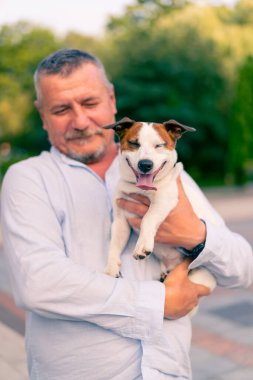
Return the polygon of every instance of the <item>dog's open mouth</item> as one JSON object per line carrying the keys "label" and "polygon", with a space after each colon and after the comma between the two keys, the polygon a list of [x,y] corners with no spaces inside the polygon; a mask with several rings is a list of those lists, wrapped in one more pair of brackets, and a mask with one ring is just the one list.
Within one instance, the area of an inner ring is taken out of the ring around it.
{"label": "dog's open mouth", "polygon": [[131,164],[128,158],[126,158],[126,160],[128,164],[134,173],[136,177],[136,186],[141,189],[144,190],[155,190],[156,192],[157,188],[153,185],[153,182],[155,178],[159,172],[164,166],[166,164],[166,160],[158,169],[151,173],[141,173],[136,170]]}

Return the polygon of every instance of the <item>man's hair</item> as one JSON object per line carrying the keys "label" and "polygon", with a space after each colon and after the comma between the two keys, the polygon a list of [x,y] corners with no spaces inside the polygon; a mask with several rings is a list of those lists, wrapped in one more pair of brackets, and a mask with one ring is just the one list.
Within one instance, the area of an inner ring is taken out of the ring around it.
{"label": "man's hair", "polygon": [[62,49],[51,54],[41,61],[38,66],[34,74],[34,84],[36,93],[38,99],[40,92],[39,85],[40,77],[43,75],[54,75],[58,74],[64,77],[69,76],[73,71],[77,69],[84,64],[90,63],[94,65],[101,70],[107,86],[111,87],[112,85],[108,79],[103,65],[100,60],[96,57],[87,52],[76,49]]}

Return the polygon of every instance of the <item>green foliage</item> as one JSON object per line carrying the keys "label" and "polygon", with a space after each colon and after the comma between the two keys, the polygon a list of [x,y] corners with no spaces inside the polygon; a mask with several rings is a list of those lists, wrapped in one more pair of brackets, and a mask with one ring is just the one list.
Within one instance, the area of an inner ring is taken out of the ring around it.
{"label": "green foliage", "polygon": [[230,179],[239,184],[246,182],[248,175],[247,171],[249,170],[253,173],[253,134],[252,130],[253,120],[253,56],[248,56],[239,71],[238,76],[238,80],[236,85],[235,96],[231,114],[229,141],[229,159],[227,163],[228,167],[228,173],[230,173]]}
{"label": "green foliage", "polygon": [[[110,17],[105,35],[101,38],[82,35],[72,32],[61,38],[56,38],[52,31],[24,22],[2,27],[0,31],[0,161],[3,169],[0,174],[4,172],[9,163],[29,155],[37,154],[43,149],[48,149],[49,145],[45,131],[41,127],[41,122],[38,114],[33,105],[35,97],[33,86],[33,74],[40,60],[53,51],[63,47],[80,48],[99,56],[104,63],[110,78],[115,85],[118,107],[118,117],[127,116],[138,120],[163,121],[173,118],[196,128],[197,132],[193,134],[186,134],[178,144],[179,155],[185,166],[197,180],[205,184],[216,183],[223,183],[229,179],[237,183],[248,180],[252,174],[252,155],[253,145],[251,133],[253,97],[252,93],[253,79],[252,59],[253,53],[253,0],[239,0],[234,7],[212,6],[208,1],[200,7],[194,0],[136,0],[135,4],[128,6],[121,17]],[[11,147],[10,154],[6,157],[6,145]]]}
{"label": "green foliage", "polygon": [[[108,26],[108,35],[113,43],[113,65],[108,65],[110,72],[115,84],[118,103],[119,117],[127,116],[141,120],[163,121],[172,118],[197,128],[197,133],[185,136],[178,144],[178,150],[186,168],[199,180],[206,184],[225,181],[227,177],[227,165],[229,141],[229,121],[237,67],[247,54],[252,51],[253,29],[249,21],[251,11],[249,5],[242,1],[238,3],[234,9],[224,7],[196,6],[192,2],[154,1],[138,1],[136,6],[128,7],[125,15],[121,18],[112,18]],[[248,19],[239,25],[236,12],[239,8],[242,14],[247,4]]]}
{"label": "green foliage", "polygon": [[13,156],[17,159],[20,157],[20,151],[25,152],[21,156],[36,153],[42,148],[48,146],[46,133],[41,132],[41,123],[33,105],[35,96],[33,88],[33,74],[38,63],[47,55],[61,46],[51,31],[39,28],[25,22],[20,22],[12,26],[4,26],[0,31],[0,54],[1,58],[0,65],[0,120],[1,126],[0,143],[7,142],[11,142]]}
{"label": "green foliage", "polygon": [[198,132],[194,135],[187,135],[179,142],[178,147],[181,159],[185,162],[185,166],[199,179],[205,175],[207,165],[209,177],[223,177],[225,172],[223,152],[226,148],[226,115],[224,110],[227,106],[224,102],[224,92],[226,92],[227,84],[223,76],[223,70],[219,52],[211,38],[204,37],[198,32],[198,23],[191,25],[192,21],[187,17],[182,19],[182,11],[173,14],[169,13],[158,18],[156,23],[152,24],[148,30],[145,26],[134,26],[124,34],[122,31],[117,37],[113,36],[115,43],[114,65],[109,67],[115,84],[120,116],[130,116],[138,120],[163,121],[173,118],[197,128]]}
{"label": "green foliage", "polygon": [[235,11],[233,13],[233,17],[234,21],[240,25],[252,25],[253,21],[253,4],[252,0],[239,0],[235,7]]}

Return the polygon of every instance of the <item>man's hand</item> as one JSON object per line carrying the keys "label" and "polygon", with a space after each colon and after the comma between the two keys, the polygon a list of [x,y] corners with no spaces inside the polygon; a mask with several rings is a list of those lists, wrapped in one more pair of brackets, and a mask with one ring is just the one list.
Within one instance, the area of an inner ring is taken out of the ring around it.
{"label": "man's hand", "polygon": [[[161,243],[168,244],[175,247],[182,246],[188,249],[192,249],[206,239],[206,229],[205,225],[198,217],[195,213],[184,191],[180,177],[177,181],[179,193],[179,200],[176,206],[170,213],[158,229],[155,240]],[[168,275],[164,283],[165,287],[165,304],[164,313],[165,317],[172,319],[176,319],[188,314],[194,307],[198,305],[199,297],[210,295],[210,289],[202,285],[192,283],[188,277],[188,272],[189,260],[185,260],[172,271]],[[133,217],[128,218],[128,222],[134,230],[139,231],[142,218],[147,211],[150,203],[149,199],[143,196],[136,194],[128,194],[126,195],[134,200],[119,199],[117,202],[118,206],[133,214]]]}
{"label": "man's hand", "polygon": [[166,279],[164,283],[165,287],[165,299],[164,316],[170,319],[176,319],[184,316],[188,314],[192,309],[198,305],[199,299],[200,297],[210,295],[210,289],[202,285],[198,284],[194,284],[188,277],[188,267],[190,262],[187,258],[173,270],[169,274]]}
{"label": "man's hand", "polygon": [[[158,229],[155,240],[161,243],[168,244],[175,247],[180,246],[190,250],[202,242],[206,240],[206,229],[205,225],[198,217],[195,213],[186,195],[180,178],[178,177],[177,181],[179,193],[179,200],[175,208],[170,213]],[[128,221],[132,228],[139,231],[142,218],[146,213],[150,203],[149,199],[137,194],[126,194],[134,200],[118,199],[118,206],[134,214],[134,216],[128,219]]]}

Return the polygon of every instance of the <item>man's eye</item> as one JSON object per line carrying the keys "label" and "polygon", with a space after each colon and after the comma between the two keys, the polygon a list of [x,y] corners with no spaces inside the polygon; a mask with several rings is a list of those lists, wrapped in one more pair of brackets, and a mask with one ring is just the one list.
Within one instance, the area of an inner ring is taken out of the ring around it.
{"label": "man's eye", "polygon": [[99,104],[96,102],[92,102],[94,103],[89,103],[83,104],[84,107],[89,108],[93,108],[97,106]]}
{"label": "man's eye", "polygon": [[165,142],[158,144],[154,147],[157,148],[166,147],[167,145],[167,143]]}
{"label": "man's eye", "polygon": [[133,147],[134,148],[139,148],[140,146],[140,144],[136,141],[131,141],[129,140],[128,142],[129,146]]}
{"label": "man's eye", "polygon": [[61,115],[65,113],[66,113],[67,109],[68,108],[62,108],[64,109],[55,110],[53,113],[56,115]]}

